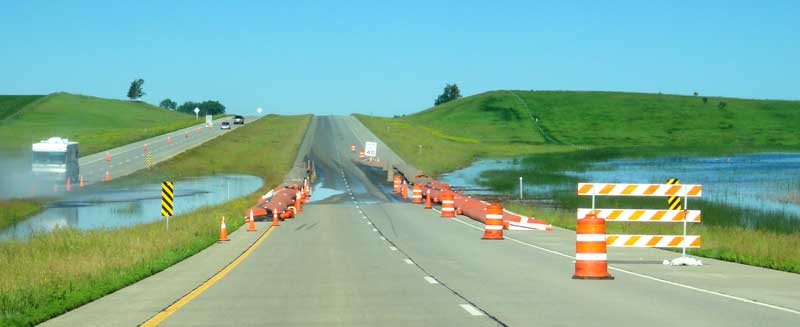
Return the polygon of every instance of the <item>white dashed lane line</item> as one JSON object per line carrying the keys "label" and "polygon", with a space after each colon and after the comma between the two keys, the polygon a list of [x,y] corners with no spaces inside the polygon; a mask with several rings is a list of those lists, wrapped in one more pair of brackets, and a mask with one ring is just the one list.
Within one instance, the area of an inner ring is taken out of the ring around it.
{"label": "white dashed lane line", "polygon": [[484,315],[483,312],[482,312],[473,306],[469,304],[460,304],[460,305],[462,308],[473,316],[482,316]]}

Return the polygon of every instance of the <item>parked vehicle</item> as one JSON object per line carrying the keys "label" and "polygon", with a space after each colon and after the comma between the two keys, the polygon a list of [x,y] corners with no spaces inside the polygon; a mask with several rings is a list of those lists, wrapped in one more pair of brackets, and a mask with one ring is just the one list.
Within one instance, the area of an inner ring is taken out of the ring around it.
{"label": "parked vehicle", "polygon": [[237,115],[234,117],[233,124],[244,124],[244,117],[240,115]]}
{"label": "parked vehicle", "polygon": [[225,121],[223,121],[220,126],[220,129],[224,130],[228,130],[231,129],[231,124],[229,122]]}

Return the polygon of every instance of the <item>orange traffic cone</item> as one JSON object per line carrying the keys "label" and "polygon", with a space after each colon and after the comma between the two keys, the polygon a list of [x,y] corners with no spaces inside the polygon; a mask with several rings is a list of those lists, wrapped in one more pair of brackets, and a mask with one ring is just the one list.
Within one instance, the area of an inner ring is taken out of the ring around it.
{"label": "orange traffic cone", "polygon": [[111,159],[110,153],[108,152],[107,151],[105,158],[106,161],[110,161]]}
{"label": "orange traffic cone", "polygon": [[81,174],[80,178],[79,183],[80,188],[83,188],[85,185],[84,177]]}
{"label": "orange traffic cone", "polygon": [[408,191],[407,184],[404,179],[402,186],[401,193],[401,195],[403,200],[408,200]]}
{"label": "orange traffic cone", "polygon": [[427,209],[432,209],[432,201],[430,191],[430,189],[427,190],[425,205],[424,208]]}
{"label": "orange traffic cone", "polygon": [[227,230],[225,222],[225,218],[223,215],[221,222],[220,230],[220,234],[219,241],[229,241]]}
{"label": "orange traffic cone", "polygon": [[66,190],[68,193],[71,189],[71,178],[68,177],[66,181]]}
{"label": "orange traffic cone", "polygon": [[278,219],[278,214],[276,209],[273,209],[273,221],[271,226],[280,226]]}
{"label": "orange traffic cone", "polygon": [[104,181],[110,181],[110,174],[108,170],[106,170],[104,177]]}
{"label": "orange traffic cone", "polygon": [[249,213],[248,227],[247,231],[250,232],[252,232],[257,231],[255,225],[254,221],[253,210],[251,209]]}
{"label": "orange traffic cone", "polygon": [[144,152],[147,152],[148,150],[148,145],[145,143],[143,147]]}
{"label": "orange traffic cone", "polygon": [[295,207],[297,212],[302,212],[302,192],[300,191],[299,190],[296,194],[295,198],[294,207]]}
{"label": "orange traffic cone", "polygon": [[167,144],[170,145],[171,143],[171,136],[168,135],[167,140]]}

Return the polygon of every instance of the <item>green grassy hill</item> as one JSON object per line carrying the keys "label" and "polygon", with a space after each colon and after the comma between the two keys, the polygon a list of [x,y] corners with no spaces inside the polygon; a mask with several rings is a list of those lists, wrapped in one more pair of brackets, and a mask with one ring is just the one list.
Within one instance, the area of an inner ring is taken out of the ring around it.
{"label": "green grassy hill", "polygon": [[26,106],[38,99],[40,99],[44,96],[40,95],[0,95],[0,121],[8,118],[21,110]]}
{"label": "green grassy hill", "polygon": [[[702,97],[656,94],[604,92],[537,91],[492,91],[461,99],[401,118],[408,122],[444,130],[454,135],[470,137],[489,142],[508,142],[539,143],[543,141],[542,134],[534,124],[537,117],[544,131],[557,141],[570,144],[600,146],[623,145],[662,145],[677,144],[700,145],[730,144],[753,145],[800,145],[795,126],[800,120],[800,101],[754,100],[710,97],[705,104]],[[727,103],[723,109],[718,108],[721,101]]]}
{"label": "green grassy hill", "polygon": [[86,155],[178,129],[195,124],[195,117],[162,109],[145,103],[108,99],[63,93],[55,93],[39,98],[24,96],[0,96],[0,119],[0,135],[0,150],[20,150],[29,149],[31,143],[54,136],[64,137],[81,142],[80,155]]}
{"label": "green grassy hill", "polygon": [[[545,91],[517,91],[501,90],[487,92],[463,98],[410,115],[392,118],[355,116],[407,160],[432,174],[444,172],[466,164],[481,156],[506,156],[556,150],[575,150],[574,146],[585,147],[629,147],[633,146],[670,147],[723,147],[737,151],[784,147],[800,148],[800,139],[796,131],[800,116],[800,101],[758,100],[710,97],[704,103],[703,96],[690,96],[612,92]],[[419,144],[423,144],[423,153],[419,153]],[[726,103],[723,109],[719,107],[720,102]]]}

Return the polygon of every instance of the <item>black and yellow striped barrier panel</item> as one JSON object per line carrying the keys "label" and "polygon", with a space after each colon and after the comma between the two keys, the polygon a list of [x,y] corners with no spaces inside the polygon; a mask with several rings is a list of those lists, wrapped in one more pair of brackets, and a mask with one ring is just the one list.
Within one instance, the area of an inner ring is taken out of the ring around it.
{"label": "black and yellow striped barrier panel", "polygon": [[[682,200],[680,196],[670,196],[668,199],[668,209],[671,210],[684,210],[685,208]],[[680,183],[679,179],[675,178],[671,178],[667,180],[667,184],[680,184]]]}
{"label": "black and yellow striped barrier panel", "polygon": [[164,181],[162,184],[162,191],[161,212],[162,216],[168,217],[173,215],[174,199],[174,185],[172,181]]}

